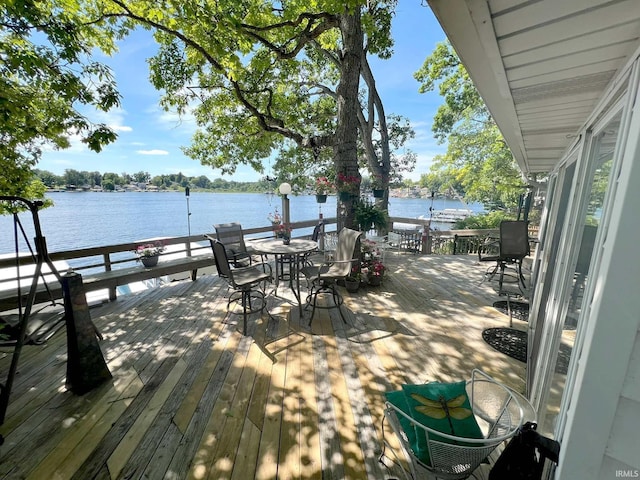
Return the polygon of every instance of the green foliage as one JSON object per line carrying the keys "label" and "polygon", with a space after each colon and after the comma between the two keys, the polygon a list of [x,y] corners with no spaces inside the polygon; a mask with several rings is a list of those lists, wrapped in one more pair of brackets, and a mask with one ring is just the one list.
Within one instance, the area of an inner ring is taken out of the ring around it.
{"label": "green foliage", "polygon": [[109,70],[105,66],[90,60],[91,49],[98,47],[109,53],[114,46],[110,38],[102,36],[98,27],[90,23],[80,11],[79,2],[72,0],[53,0],[49,2],[26,0],[0,3],[0,106],[0,156],[3,162],[3,172],[11,181],[0,183],[0,194],[26,196],[31,179],[31,170],[39,160],[43,147],[64,148],[69,147],[69,135],[78,135],[89,148],[97,152],[105,145],[115,140],[116,134],[104,124],[94,124],[79,112],[78,106],[88,105],[104,111],[118,105],[119,97]]}
{"label": "green foliage", "polygon": [[[202,164],[221,169],[224,174],[233,174],[240,165],[247,165],[262,173],[264,159],[278,157],[273,170],[279,178],[300,186],[310,177],[337,171],[353,172],[359,167],[356,146],[359,128],[369,166],[375,170],[379,164],[388,177],[391,163],[383,109],[365,57],[368,53],[387,59],[392,53],[391,21],[397,0],[370,2],[364,0],[266,3],[258,1],[219,0],[215,2],[157,2],[149,0],[113,0],[109,3],[95,2],[96,12],[114,32],[122,33],[138,24],[153,30],[160,47],[158,54],[149,60],[152,84],[164,93],[161,103],[164,109],[194,113],[198,129],[185,153]],[[396,164],[405,168],[415,164],[415,154],[398,157]],[[364,78],[363,99],[375,98],[357,105],[360,75]],[[377,156],[374,142],[383,144]],[[357,115],[358,106],[365,114]]]}
{"label": "green foliage", "polygon": [[[64,187],[70,184],[78,186],[101,186],[106,191],[111,191],[133,182],[143,183],[148,182],[164,190],[178,190],[188,186],[194,191],[245,192],[274,192],[278,185],[264,179],[257,182],[239,182],[218,178],[212,181],[204,175],[196,177],[188,177],[181,173],[156,176],[151,178],[149,173],[141,171],[133,174],[126,173],[118,174],[110,172],[101,173],[67,169],[61,177],[47,171],[36,169],[34,171],[35,179],[34,186],[38,186],[39,190],[33,190],[34,194],[39,191],[43,196],[27,198],[43,198],[46,188]],[[4,181],[4,177],[0,177],[0,182]]]}
{"label": "green foliage", "polygon": [[360,231],[370,231],[372,228],[381,231],[386,231],[389,219],[386,211],[379,208],[374,204],[365,199],[361,199],[355,203],[355,223],[358,227]]}
{"label": "green foliage", "polygon": [[498,228],[502,220],[507,220],[514,219],[513,216],[501,211],[493,211],[486,214],[474,215],[458,221],[452,226],[452,229],[489,229]]}
{"label": "green foliage", "polygon": [[458,192],[469,202],[480,202],[492,209],[515,210],[520,195],[526,186],[511,153],[462,64],[450,45],[446,42],[438,44],[435,50],[425,61],[421,69],[414,76],[421,83],[420,92],[432,90],[437,87],[444,99],[444,104],[440,106],[434,118],[433,130],[436,137],[442,142],[447,141],[447,152],[434,158],[430,174],[421,178],[421,184],[437,192]]}
{"label": "green foliage", "polygon": [[425,61],[422,67],[414,74],[414,78],[422,83],[419,89],[420,94],[437,88],[445,103],[439,107],[434,118],[433,129],[435,136],[439,141],[444,142],[460,120],[464,118],[475,118],[480,121],[490,121],[490,115],[480,96],[472,82],[465,68],[448,42],[437,43],[436,49]]}
{"label": "green foliage", "polygon": [[[386,117],[386,131],[387,144],[379,137],[371,136],[371,145],[373,149],[373,163],[371,157],[367,155],[365,145],[361,137],[359,147],[362,168],[369,169],[371,178],[382,178],[386,176],[388,182],[383,182],[382,189],[389,185],[399,184],[403,179],[403,174],[414,170],[417,159],[415,152],[403,148],[407,142],[415,138],[415,132],[412,127],[409,119],[400,115],[391,114]],[[388,157],[389,168],[387,172],[380,170],[379,165],[384,157]],[[387,154],[384,150],[389,150]]]}

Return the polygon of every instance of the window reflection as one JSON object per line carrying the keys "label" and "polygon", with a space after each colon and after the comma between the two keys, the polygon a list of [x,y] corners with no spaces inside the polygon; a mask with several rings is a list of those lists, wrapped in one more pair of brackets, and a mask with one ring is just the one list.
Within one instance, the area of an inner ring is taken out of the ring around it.
{"label": "window reflection", "polygon": [[582,223],[582,233],[578,255],[571,281],[571,285],[567,299],[567,308],[549,394],[545,418],[544,430],[551,433],[556,421],[565,387],[566,375],[575,340],[575,335],[581,312],[585,308],[584,301],[585,286],[587,282],[594,249],[596,234],[601,223],[602,211],[613,163],[614,151],[620,123],[620,113],[609,123],[603,131],[596,136],[593,146],[593,162],[587,182],[590,186],[587,198],[587,206]]}

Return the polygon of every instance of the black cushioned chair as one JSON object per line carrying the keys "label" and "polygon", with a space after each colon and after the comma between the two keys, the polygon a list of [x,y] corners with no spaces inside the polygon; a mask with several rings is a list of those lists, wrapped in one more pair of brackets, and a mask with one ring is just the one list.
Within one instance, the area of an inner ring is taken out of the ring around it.
{"label": "black cushioned chair", "polygon": [[223,243],[226,249],[226,253],[234,267],[241,267],[251,265],[252,261],[251,255],[247,251],[241,224],[236,222],[231,223],[217,224],[213,225],[216,231],[217,240]]}
{"label": "black cushioned chair", "polygon": [[[324,225],[324,223],[321,219],[320,222],[315,226],[311,236],[312,241],[318,242]],[[310,252],[308,252],[304,257],[303,262],[303,266],[311,266],[314,262],[312,258],[313,256],[319,253],[318,247]]]}
{"label": "black cushioned chair", "polygon": [[487,270],[486,277],[491,280],[500,269],[499,288],[498,292],[502,291],[502,287],[505,275],[505,270],[508,265],[515,265],[517,272],[517,279],[522,288],[526,288],[525,281],[522,271],[522,263],[524,258],[530,254],[530,250],[528,232],[528,222],[519,220],[513,221],[504,220],[500,224],[500,236],[499,240],[490,241],[481,246],[478,250],[479,260],[482,262],[495,262],[495,266],[491,269]]}
{"label": "black cushioned chair", "polygon": [[226,280],[233,292],[230,294],[227,309],[229,309],[232,302],[242,305],[243,323],[243,335],[247,335],[247,318],[249,314],[264,311],[266,303],[264,284],[272,281],[272,270],[270,264],[262,262],[244,267],[232,268],[227,253],[228,249],[223,243],[208,235],[204,235],[210,242],[214,255],[216,268],[219,276]]}

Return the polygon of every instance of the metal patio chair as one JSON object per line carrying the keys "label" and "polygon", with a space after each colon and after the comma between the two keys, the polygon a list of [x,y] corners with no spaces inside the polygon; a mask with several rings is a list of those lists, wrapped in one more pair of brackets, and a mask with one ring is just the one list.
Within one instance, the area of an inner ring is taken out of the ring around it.
{"label": "metal patio chair", "polygon": [[[309,322],[310,326],[317,308],[337,308],[344,323],[347,322],[340,307],[345,301],[336,288],[336,284],[337,280],[345,278],[350,274],[353,262],[360,260],[354,258],[356,243],[362,232],[357,231],[347,228],[343,228],[338,235],[338,239],[336,249],[332,259],[317,265],[311,265],[303,267],[301,271],[310,286],[310,290],[306,300],[306,304],[305,308],[312,306],[312,311]],[[326,305],[318,305],[318,296],[329,294],[333,300],[332,304]]]}
{"label": "metal patio chair", "polygon": [[[305,255],[302,261],[303,266],[310,266],[314,264],[313,257],[319,255],[319,247],[314,250],[305,254]],[[319,242],[323,227],[324,227],[324,221],[320,220],[318,224],[315,226],[311,236],[311,240],[315,242]]]}
{"label": "metal patio chair", "polygon": [[245,267],[251,265],[252,258],[245,245],[244,236],[241,224],[235,222],[220,224],[214,224],[217,240],[223,243],[226,249],[226,253],[234,267]]}
{"label": "metal patio chair", "polygon": [[491,240],[480,246],[478,250],[479,262],[495,262],[494,266],[489,268],[485,274],[485,280],[492,280],[500,270],[498,293],[502,292],[505,279],[506,271],[507,266],[514,266],[516,270],[517,281],[519,288],[523,293],[526,288],[525,280],[522,270],[523,259],[529,255],[530,251],[528,231],[528,222],[519,220],[513,221],[509,220],[505,220],[500,223],[500,238],[497,240]]}
{"label": "metal patio chair", "polygon": [[247,319],[249,314],[264,311],[266,304],[264,285],[272,280],[272,268],[268,263],[262,262],[245,267],[232,268],[230,261],[227,255],[227,247],[220,241],[210,236],[204,235],[210,242],[214,255],[216,268],[219,276],[225,280],[233,291],[229,296],[227,307],[228,312],[232,302],[239,304],[242,308],[243,322],[243,335],[247,336]]}
{"label": "metal patio chair", "polygon": [[[514,436],[524,422],[525,412],[515,393],[480,370],[475,369],[466,384],[466,391],[473,416],[479,427],[482,438],[469,438],[447,434],[422,424],[411,415],[389,402],[385,403],[384,417],[390,424],[400,443],[402,452],[395,451],[383,437],[383,451],[379,460],[383,463],[385,458],[400,460],[399,452],[405,455],[410,471],[403,470],[406,478],[416,480],[424,479],[459,480],[468,478],[473,472],[493,451],[498,445]],[[416,452],[416,442],[422,442],[423,448],[428,453],[429,463],[425,463]],[[394,457],[385,456],[388,449]]]}

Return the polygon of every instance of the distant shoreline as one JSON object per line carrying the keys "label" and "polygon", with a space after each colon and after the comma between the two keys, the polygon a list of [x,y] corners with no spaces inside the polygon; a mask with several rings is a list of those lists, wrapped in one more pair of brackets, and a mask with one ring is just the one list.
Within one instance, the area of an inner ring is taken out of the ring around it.
{"label": "distant shoreline", "polygon": [[[48,189],[45,193],[177,193],[184,194],[184,190],[164,189],[130,189],[108,190],[90,188],[88,189]],[[424,188],[421,189],[416,187],[410,189],[406,188],[390,189],[389,194],[389,198],[404,198],[431,199],[431,191]],[[201,189],[191,188],[190,193],[240,194],[279,195],[277,192],[261,192],[237,190]],[[450,196],[436,195],[434,198],[442,200],[461,200]],[[316,194],[312,191],[297,194],[293,192],[292,197],[305,195],[312,196]],[[336,196],[336,194],[327,194],[330,196]]]}

